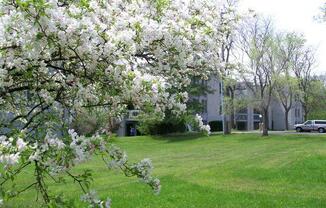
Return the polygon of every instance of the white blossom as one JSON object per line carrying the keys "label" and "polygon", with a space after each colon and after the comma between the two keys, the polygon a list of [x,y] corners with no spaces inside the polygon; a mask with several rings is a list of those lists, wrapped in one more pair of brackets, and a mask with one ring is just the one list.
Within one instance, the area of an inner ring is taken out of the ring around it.
{"label": "white blossom", "polygon": [[10,166],[14,165],[18,163],[20,158],[20,153],[17,153],[13,154],[4,154],[0,155],[0,163],[6,164],[4,165],[6,166]]}
{"label": "white blossom", "polygon": [[196,113],[195,120],[195,121],[198,126],[199,130],[203,132],[208,135],[210,134],[210,126],[208,125],[204,125],[202,120],[203,120],[201,116],[197,114]]}
{"label": "white blossom", "polygon": [[81,195],[81,200],[89,204],[89,207],[96,208],[110,208],[111,206],[111,199],[108,198],[104,201],[100,200],[98,196],[97,195],[96,191],[92,190],[91,191],[87,193],[82,196]]}
{"label": "white blossom", "polygon": [[21,152],[26,149],[27,144],[26,141],[25,143],[23,139],[19,138],[18,139],[16,142],[16,145],[19,152]]}

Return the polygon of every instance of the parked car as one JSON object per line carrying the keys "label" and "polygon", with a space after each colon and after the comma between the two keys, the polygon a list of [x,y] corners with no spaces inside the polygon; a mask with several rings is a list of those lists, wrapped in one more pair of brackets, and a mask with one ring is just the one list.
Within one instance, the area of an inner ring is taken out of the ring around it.
{"label": "parked car", "polygon": [[302,124],[298,124],[294,125],[294,129],[298,132],[307,131],[318,131],[320,133],[325,133],[326,131],[326,120],[309,120]]}

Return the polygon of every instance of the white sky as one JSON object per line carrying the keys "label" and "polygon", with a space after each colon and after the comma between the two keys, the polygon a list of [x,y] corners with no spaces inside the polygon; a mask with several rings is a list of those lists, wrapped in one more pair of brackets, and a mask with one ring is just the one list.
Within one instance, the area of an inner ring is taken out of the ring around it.
{"label": "white sky", "polygon": [[299,32],[304,34],[309,44],[317,48],[317,54],[316,58],[318,63],[314,69],[315,73],[322,74],[326,74],[326,23],[321,23],[314,20],[313,17],[319,14],[319,7],[322,6],[325,0],[240,0],[240,9],[243,11],[247,11],[249,8],[254,10],[258,13],[265,15],[270,16],[274,19],[276,28],[282,31],[294,31]]}

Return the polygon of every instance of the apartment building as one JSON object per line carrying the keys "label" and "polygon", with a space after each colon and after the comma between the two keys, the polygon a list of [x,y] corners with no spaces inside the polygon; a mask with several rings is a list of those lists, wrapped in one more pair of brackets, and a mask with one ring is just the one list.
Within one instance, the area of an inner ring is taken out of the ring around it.
{"label": "apartment building", "polygon": [[[198,112],[202,117],[205,123],[208,123],[212,121],[218,121],[222,122],[223,116],[223,108],[222,97],[223,99],[222,82],[218,79],[214,78],[207,81],[207,86],[214,90],[210,93],[193,98],[191,99],[197,99],[203,106],[202,112]],[[259,128],[259,124],[261,121],[261,114],[258,109],[256,109],[249,103],[248,105],[239,109],[235,109],[234,122],[238,130],[254,130]],[[285,130],[285,111],[281,103],[275,98],[273,98],[270,105],[269,112],[269,130]],[[294,101],[293,108],[290,110],[288,118],[289,124],[289,128],[293,128],[294,124],[303,122],[303,110],[300,102]],[[238,99],[242,97],[245,99],[251,96],[249,91],[244,84],[239,83],[239,88],[238,86],[235,92],[235,95]]]}
{"label": "apartment building", "polygon": [[[202,111],[197,113],[202,116],[204,123],[208,124],[213,121],[222,122],[223,118],[223,105],[222,101],[223,95],[223,89],[222,82],[216,78],[211,78],[210,80],[204,81],[200,80],[197,84],[207,85],[210,92],[197,96],[193,96],[189,99],[196,99],[202,106]],[[259,124],[261,121],[261,115],[258,109],[255,109],[250,103],[246,106],[235,110],[234,121],[237,130],[247,131],[259,129]],[[279,101],[275,98],[273,98],[269,110],[269,130],[285,130],[285,116],[284,109]],[[121,136],[130,135],[132,131],[137,132],[137,116],[140,111],[134,110],[129,110],[123,122],[121,122],[120,127],[117,133]],[[289,128],[293,128],[294,124],[301,123],[303,122],[303,110],[299,102],[294,102],[293,108],[290,110],[288,119],[289,123]],[[249,91],[244,84],[239,83],[239,86],[235,92],[236,97],[241,99],[242,96],[245,100],[246,97],[251,96]]]}

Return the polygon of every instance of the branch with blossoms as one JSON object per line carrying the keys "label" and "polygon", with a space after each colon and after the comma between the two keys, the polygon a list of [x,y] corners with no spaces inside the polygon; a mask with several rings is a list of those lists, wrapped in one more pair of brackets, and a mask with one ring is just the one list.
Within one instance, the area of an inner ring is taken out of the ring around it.
{"label": "branch with blossoms", "polygon": [[[96,136],[89,138],[83,136],[79,136],[73,130],[69,130],[69,137],[64,140],[60,139],[50,132],[46,136],[43,142],[32,145],[25,143],[20,137],[16,140],[12,138],[8,138],[4,136],[0,137],[0,148],[2,153],[0,158],[0,162],[5,165],[1,175],[3,176],[0,181],[1,190],[5,190],[6,183],[13,180],[18,177],[22,170],[33,163],[35,168],[34,177],[34,181],[29,185],[19,190],[12,189],[2,194],[4,198],[10,199],[30,189],[34,188],[42,197],[43,201],[47,204],[52,203],[56,197],[50,195],[45,179],[48,178],[53,179],[54,182],[59,184],[65,182],[59,179],[65,174],[71,178],[78,184],[84,195],[82,200],[88,202],[94,207],[100,207],[101,204],[108,204],[109,198],[106,202],[100,200],[90,199],[90,197],[95,197],[94,192],[89,189],[92,178],[91,171],[86,169],[81,175],[73,175],[70,171],[77,165],[88,160],[96,153],[100,154],[108,168],[119,168],[126,176],[130,177],[135,176],[148,185],[153,189],[155,193],[159,193],[160,189],[160,181],[151,175],[153,168],[150,159],[145,159],[137,163],[130,165],[128,162],[126,153],[111,144],[106,143],[102,137]],[[22,160],[26,162],[19,165]]]}

